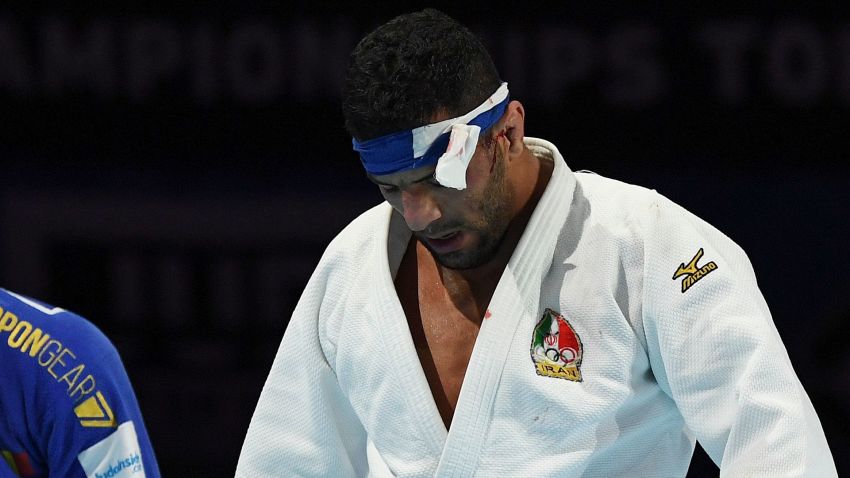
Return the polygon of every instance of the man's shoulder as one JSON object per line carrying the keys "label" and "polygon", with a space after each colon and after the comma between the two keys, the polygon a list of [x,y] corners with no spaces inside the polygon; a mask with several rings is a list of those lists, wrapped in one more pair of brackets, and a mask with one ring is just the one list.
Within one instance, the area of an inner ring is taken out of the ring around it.
{"label": "man's shoulder", "polygon": [[620,231],[634,240],[650,245],[664,255],[678,247],[688,249],[680,253],[685,256],[690,249],[698,250],[702,242],[710,240],[718,248],[733,249],[743,254],[743,250],[730,238],[714,226],[679,204],[655,190],[604,177],[588,172],[580,172],[576,174],[580,193],[585,200],[596,225],[601,225],[610,231]]}
{"label": "man's shoulder", "polygon": [[354,280],[355,276],[369,269],[367,265],[374,261],[379,247],[386,244],[387,230],[392,209],[387,203],[381,203],[364,212],[354,219],[333,238],[326,248],[314,272],[313,278],[321,282],[326,282],[335,278],[344,282]]}
{"label": "man's shoulder", "polygon": [[588,170],[581,170],[575,172],[577,184],[580,184],[584,192],[595,199],[613,202],[630,202],[636,206],[644,204],[648,204],[657,199],[657,193],[655,190],[638,185],[607,177]]}
{"label": "man's shoulder", "polygon": [[652,189],[610,178],[588,171],[577,171],[575,174],[576,178],[578,199],[587,201],[591,212],[597,220],[619,222],[626,221],[630,223],[644,223],[651,220],[660,203],[667,201],[665,198]]}
{"label": "man's shoulder", "polygon": [[387,203],[383,202],[365,211],[353,220],[336,235],[327,248],[326,255],[329,253],[356,254],[364,252],[367,248],[375,246],[375,242],[386,238],[386,233],[389,222],[391,208]]}
{"label": "man's shoulder", "polygon": [[582,196],[586,198],[592,211],[596,212],[595,216],[600,220],[625,221],[632,225],[639,225],[645,232],[649,229],[656,230],[665,225],[674,224],[691,224],[700,228],[714,228],[711,225],[687,209],[656,190],[606,177],[587,171],[580,171],[575,174]]}
{"label": "man's shoulder", "polygon": [[9,348],[14,344],[26,345],[43,344],[35,339],[48,337],[67,345],[74,345],[77,350],[90,349],[100,354],[109,349],[114,349],[112,343],[97,327],[84,317],[59,307],[4,289],[0,289],[0,338]]}
{"label": "man's shoulder", "polygon": [[[6,406],[16,406],[16,401],[25,396],[25,408],[31,410],[49,410],[50,420],[56,420],[60,423],[77,423],[79,414],[88,409],[80,408],[83,396],[87,398],[97,390],[105,390],[104,385],[115,375],[110,372],[121,365],[115,347],[99,329],[85,318],[64,309],[0,288],[0,358],[7,366],[0,375],[11,387],[0,400]],[[19,422],[30,416],[19,410],[14,417]],[[17,393],[17,399],[8,393]],[[109,402],[115,402],[110,394]],[[6,413],[8,408],[0,411]]]}

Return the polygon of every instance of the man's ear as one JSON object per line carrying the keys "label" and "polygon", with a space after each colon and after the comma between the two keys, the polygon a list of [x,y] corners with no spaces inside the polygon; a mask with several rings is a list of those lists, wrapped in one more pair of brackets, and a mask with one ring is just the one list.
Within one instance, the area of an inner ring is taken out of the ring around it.
{"label": "man's ear", "polygon": [[502,130],[509,144],[508,153],[512,155],[521,153],[524,149],[524,119],[525,115],[523,105],[518,101],[514,100],[509,102],[502,119],[503,121]]}

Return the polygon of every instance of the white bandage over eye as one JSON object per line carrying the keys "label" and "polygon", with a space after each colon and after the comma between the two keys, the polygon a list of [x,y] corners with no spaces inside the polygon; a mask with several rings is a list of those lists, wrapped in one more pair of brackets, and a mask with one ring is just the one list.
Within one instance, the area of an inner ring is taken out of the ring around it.
{"label": "white bandage over eye", "polygon": [[451,127],[449,143],[446,151],[438,160],[435,172],[435,179],[443,186],[461,190],[466,189],[466,172],[475,150],[481,129],[478,125],[455,124]]}
{"label": "white bandage over eye", "polygon": [[481,131],[486,130],[495,124],[505,112],[509,99],[508,83],[502,83],[494,93],[480,105],[465,115],[435,123],[361,142],[353,139],[354,149],[360,153],[361,160],[367,172],[373,175],[385,175],[431,165],[436,163],[435,178],[440,185],[460,190],[466,189],[466,171],[475,151]]}

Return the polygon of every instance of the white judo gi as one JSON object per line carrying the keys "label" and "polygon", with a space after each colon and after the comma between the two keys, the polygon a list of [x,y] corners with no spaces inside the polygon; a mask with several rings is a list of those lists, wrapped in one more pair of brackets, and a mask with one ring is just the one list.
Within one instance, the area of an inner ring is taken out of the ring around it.
{"label": "white judo gi", "polygon": [[[497,286],[473,349],[449,432],[445,428],[422,368],[392,281],[411,235],[400,216],[385,202],[363,214],[342,231],[328,247],[294,311],[252,419],[236,471],[237,477],[302,476],[683,477],[697,439],[726,476],[837,476],[820,422],[792,367],[744,252],[721,232],[655,192],[591,174],[573,174],[552,143],[528,137],[526,143],[536,156],[555,162],[552,176]],[[542,322],[547,308],[560,318]],[[549,363],[543,349],[555,349]]]}

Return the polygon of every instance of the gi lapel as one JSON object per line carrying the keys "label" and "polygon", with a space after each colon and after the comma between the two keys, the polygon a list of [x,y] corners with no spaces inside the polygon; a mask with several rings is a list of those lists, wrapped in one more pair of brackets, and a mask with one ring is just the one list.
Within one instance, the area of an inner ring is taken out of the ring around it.
{"label": "gi lapel", "polygon": [[[391,378],[397,385],[398,401],[406,404],[403,413],[413,416],[411,421],[420,427],[420,436],[425,444],[432,452],[435,460],[441,455],[444,447],[447,431],[435,402],[412,339],[409,326],[396,292],[392,273],[399,264],[390,265],[388,257],[388,245],[405,248],[406,240],[393,245],[387,242],[397,240],[398,232],[389,229],[399,225],[392,220],[393,210],[387,205],[387,219],[386,240],[375,241],[377,247],[372,252],[375,266],[371,288],[372,301],[378,321],[377,332],[381,334],[385,346],[392,343],[394,352],[393,357],[395,376]],[[402,222],[400,227],[405,227]]]}
{"label": "gi lapel", "polygon": [[[550,267],[560,230],[565,222],[575,187],[575,178],[553,144],[538,139],[526,138],[526,144],[536,155],[553,157],[554,165],[552,176],[497,286],[489,307],[491,317],[483,321],[470,359],[436,476],[472,476],[478,464],[502,373],[517,327],[521,320],[536,320],[542,309],[539,300],[542,279]],[[520,353],[527,354],[527,343],[525,347]]]}

